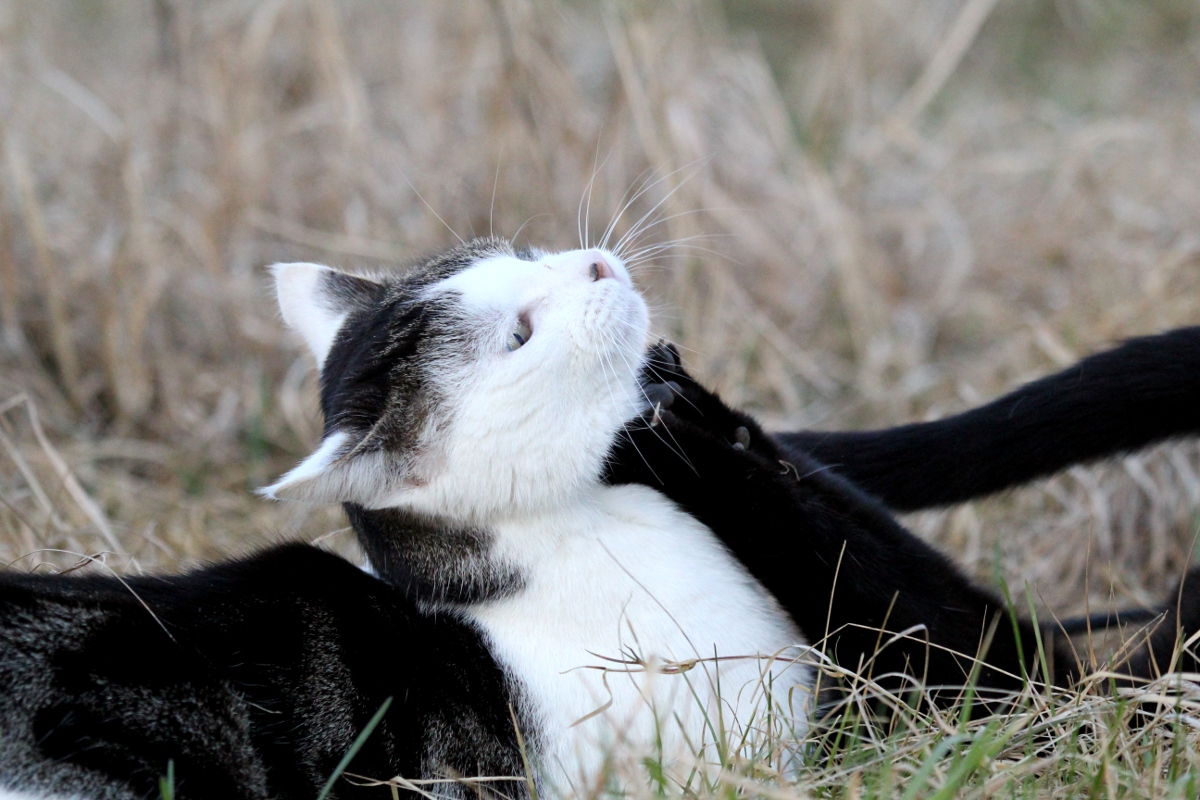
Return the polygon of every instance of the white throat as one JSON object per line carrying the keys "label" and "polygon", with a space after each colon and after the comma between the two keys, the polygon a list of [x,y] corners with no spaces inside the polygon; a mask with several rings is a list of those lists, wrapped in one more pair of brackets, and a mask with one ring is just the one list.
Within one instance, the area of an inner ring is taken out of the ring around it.
{"label": "white throat", "polygon": [[545,737],[537,743],[541,777],[554,794],[591,794],[611,769],[632,776],[648,756],[684,778],[700,758],[715,760],[714,735],[736,742],[771,719],[787,721],[789,733],[804,733],[814,675],[810,667],[793,662],[805,642],[777,603],[722,546],[713,533],[654,490],[642,486],[596,487],[570,506],[535,516],[510,520],[496,527],[495,556],[522,568],[527,583],[517,594],[463,608],[462,613],[480,627],[499,661],[516,680],[518,697]]}

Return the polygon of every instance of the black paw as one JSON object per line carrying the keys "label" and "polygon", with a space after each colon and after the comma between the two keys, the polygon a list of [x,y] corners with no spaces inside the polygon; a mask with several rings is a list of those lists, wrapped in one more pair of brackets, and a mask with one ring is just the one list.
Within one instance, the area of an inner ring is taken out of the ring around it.
{"label": "black paw", "polygon": [[653,424],[657,424],[659,412],[678,407],[676,401],[696,384],[683,369],[682,363],[677,349],[674,344],[661,340],[647,350],[645,366],[640,377],[641,388],[648,406],[644,416]]}
{"label": "black paw", "polygon": [[682,363],[678,350],[675,345],[664,340],[660,341],[649,348],[646,353],[646,360],[641,379],[644,384],[664,383],[668,381],[685,382],[692,382],[690,376],[683,370]]}
{"label": "black paw", "polygon": [[734,434],[733,448],[737,450],[744,450],[750,446],[752,438],[748,428],[744,426],[740,426],[735,429]]}
{"label": "black paw", "polygon": [[642,388],[648,402],[648,410],[643,417],[655,428],[660,420],[660,413],[669,410],[675,417],[703,430],[711,436],[732,446],[735,450],[755,452],[773,460],[777,455],[773,440],[769,439],[753,419],[726,406],[717,395],[699,384],[683,368],[678,349],[671,343],[661,340],[647,351],[646,362],[641,378]]}
{"label": "black paw", "polygon": [[663,383],[654,383],[643,386],[643,393],[651,411],[670,409],[675,399],[682,393],[682,388],[677,382],[669,380]]}

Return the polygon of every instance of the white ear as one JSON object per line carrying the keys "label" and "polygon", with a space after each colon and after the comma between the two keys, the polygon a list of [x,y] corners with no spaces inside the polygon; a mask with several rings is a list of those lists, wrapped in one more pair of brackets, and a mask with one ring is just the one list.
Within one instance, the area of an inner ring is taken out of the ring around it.
{"label": "white ear", "polygon": [[390,487],[389,476],[395,476],[394,470],[390,469],[385,454],[380,451],[354,453],[355,443],[347,433],[339,431],[327,436],[318,449],[272,485],[258,490],[258,494],[277,500],[296,500],[322,504],[351,502],[371,507]]}
{"label": "white ear", "polygon": [[350,311],[362,305],[374,290],[378,290],[380,285],[361,277],[349,275],[319,264],[299,262],[275,264],[270,268],[275,278],[276,295],[283,318],[288,327],[300,333],[316,359],[319,368],[323,365],[335,338]]}

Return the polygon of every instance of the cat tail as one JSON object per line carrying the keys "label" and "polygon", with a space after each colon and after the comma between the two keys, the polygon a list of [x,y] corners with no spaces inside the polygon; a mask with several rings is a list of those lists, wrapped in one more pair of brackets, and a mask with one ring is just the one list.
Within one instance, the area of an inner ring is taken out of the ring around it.
{"label": "cat tail", "polygon": [[1062,371],[1026,385],[986,405],[941,420],[870,431],[842,432],[799,431],[773,434],[778,443],[788,454],[803,453],[823,462],[895,510],[906,511],[950,505],[986,495],[1039,478],[1071,466],[1146,447],[1165,440],[1200,433],[1200,325],[1128,340],[1113,349],[1093,355]]}

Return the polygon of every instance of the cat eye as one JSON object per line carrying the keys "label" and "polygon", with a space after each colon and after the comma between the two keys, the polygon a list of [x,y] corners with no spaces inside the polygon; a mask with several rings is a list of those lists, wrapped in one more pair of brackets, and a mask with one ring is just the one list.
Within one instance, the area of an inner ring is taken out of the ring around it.
{"label": "cat eye", "polygon": [[525,322],[519,321],[515,330],[510,333],[506,347],[509,352],[514,351],[522,346],[527,342],[531,335],[531,329]]}

